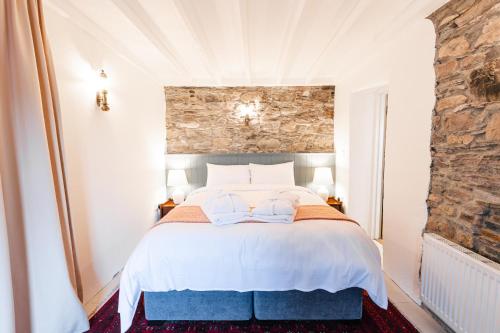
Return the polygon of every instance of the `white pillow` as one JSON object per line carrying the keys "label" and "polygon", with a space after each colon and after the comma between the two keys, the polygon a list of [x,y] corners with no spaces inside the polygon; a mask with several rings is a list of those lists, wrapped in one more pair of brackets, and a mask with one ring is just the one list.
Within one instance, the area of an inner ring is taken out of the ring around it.
{"label": "white pillow", "polygon": [[249,166],[250,170],[251,182],[253,184],[277,184],[289,186],[295,186],[294,173],[294,162],[289,162],[285,163],[270,165],[263,165],[250,163]]}
{"label": "white pillow", "polygon": [[211,187],[220,185],[235,184],[250,184],[250,174],[248,165],[219,165],[211,164],[207,163],[207,182],[206,186]]}

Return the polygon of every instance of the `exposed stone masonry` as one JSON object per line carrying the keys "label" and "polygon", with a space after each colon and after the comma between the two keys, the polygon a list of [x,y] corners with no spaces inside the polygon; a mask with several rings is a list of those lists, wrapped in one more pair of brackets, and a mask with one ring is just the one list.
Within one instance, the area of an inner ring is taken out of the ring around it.
{"label": "exposed stone masonry", "polygon": [[[165,87],[166,103],[167,153],[234,153],[267,152],[333,152],[334,86],[298,86],[296,87]],[[258,101],[259,108],[247,126],[239,111],[239,105]]]}
{"label": "exposed stone masonry", "polygon": [[430,16],[437,33],[435,65],[436,79],[436,103],[433,115],[431,146],[432,158],[430,190],[428,200],[429,217],[426,229],[437,233],[500,263],[500,2],[496,0],[452,0]]}

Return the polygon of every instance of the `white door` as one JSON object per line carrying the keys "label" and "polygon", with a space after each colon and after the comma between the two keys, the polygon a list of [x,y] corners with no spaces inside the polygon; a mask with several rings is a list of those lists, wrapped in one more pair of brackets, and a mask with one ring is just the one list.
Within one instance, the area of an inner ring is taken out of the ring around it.
{"label": "white door", "polygon": [[349,195],[349,209],[348,214],[358,221],[374,240],[382,237],[383,176],[384,164],[385,129],[387,104],[387,87],[384,86],[352,93],[350,103],[349,145],[350,149]]}

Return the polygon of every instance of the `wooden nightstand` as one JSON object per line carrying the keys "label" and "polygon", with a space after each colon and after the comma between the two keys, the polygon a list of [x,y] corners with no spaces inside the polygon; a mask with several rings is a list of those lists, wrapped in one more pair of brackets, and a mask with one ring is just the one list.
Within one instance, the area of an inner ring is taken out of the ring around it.
{"label": "wooden nightstand", "polygon": [[173,209],[177,205],[170,199],[165,202],[161,204],[158,205],[158,207],[160,211],[160,218],[161,218],[166,215],[169,211]]}
{"label": "wooden nightstand", "polygon": [[327,201],[327,204],[332,207],[340,211],[341,212],[343,212],[342,206],[342,202],[340,200],[336,199],[333,197],[329,197]]}

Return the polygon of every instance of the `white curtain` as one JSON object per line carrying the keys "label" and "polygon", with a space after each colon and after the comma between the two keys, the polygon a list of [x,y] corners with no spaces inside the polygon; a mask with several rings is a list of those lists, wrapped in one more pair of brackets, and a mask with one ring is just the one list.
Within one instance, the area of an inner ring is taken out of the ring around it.
{"label": "white curtain", "polygon": [[81,293],[79,277],[74,249],[65,179],[62,136],[56,82],[43,19],[42,4],[36,0],[0,0],[0,205],[0,332],[82,332],[88,330],[88,321],[77,295]]}

